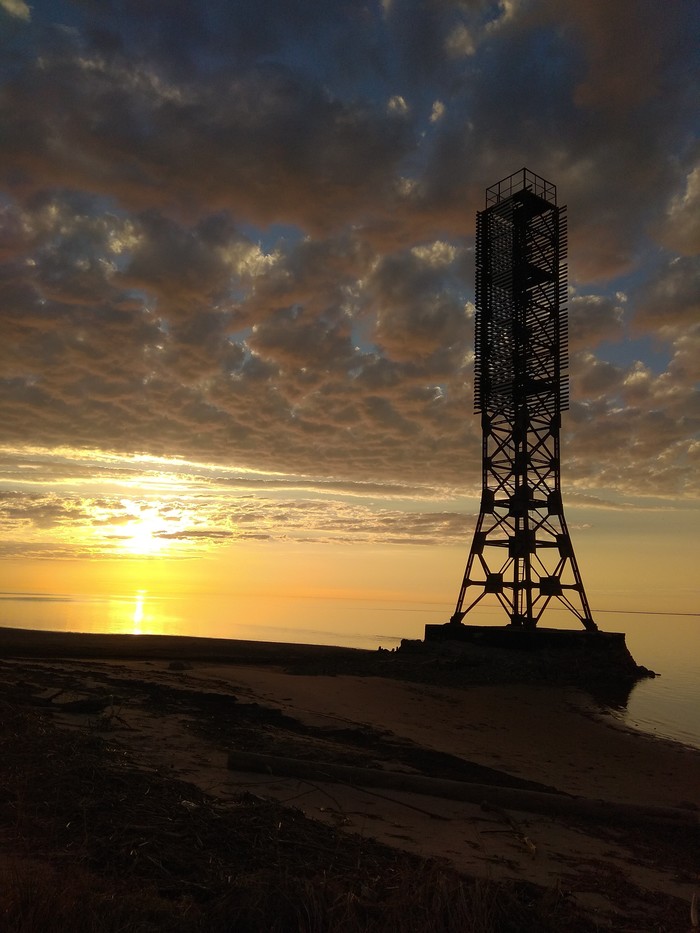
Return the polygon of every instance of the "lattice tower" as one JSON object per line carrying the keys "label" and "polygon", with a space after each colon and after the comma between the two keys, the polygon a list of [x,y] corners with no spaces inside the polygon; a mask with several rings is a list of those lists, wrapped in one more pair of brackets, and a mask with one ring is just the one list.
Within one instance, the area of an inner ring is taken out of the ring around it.
{"label": "lattice tower", "polygon": [[567,280],[566,275],[566,207],[557,207],[555,186],[525,168],[487,189],[485,210],[477,213],[476,252],[475,377],[475,412],[482,414],[482,490],[480,511],[452,623],[458,624],[487,594],[494,594],[510,618],[510,625],[534,628],[552,600],[575,614],[587,631],[595,629],[564,515],[560,485],[560,413],[568,408]]}

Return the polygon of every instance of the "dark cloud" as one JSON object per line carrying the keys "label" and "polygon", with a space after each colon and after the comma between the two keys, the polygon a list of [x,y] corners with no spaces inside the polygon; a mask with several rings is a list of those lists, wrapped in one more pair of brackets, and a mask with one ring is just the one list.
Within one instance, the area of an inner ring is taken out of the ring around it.
{"label": "dark cloud", "polygon": [[659,236],[664,244],[684,255],[696,255],[700,253],[700,165],[696,164],[690,170],[687,176],[685,190],[676,190],[668,205],[665,218],[659,230]]}
{"label": "dark cloud", "polygon": [[700,255],[689,257],[675,257],[657,268],[653,279],[646,281],[636,296],[636,312],[634,320],[638,327],[645,330],[662,331],[667,328],[674,332],[688,328],[700,321]]}
{"label": "dark cloud", "polygon": [[245,67],[196,68],[185,74],[171,74],[160,58],[130,60],[125,53],[85,49],[85,36],[70,43],[46,41],[39,58],[27,61],[26,69],[7,87],[3,113],[6,139],[0,172],[18,195],[39,190],[45,185],[80,188],[115,199],[131,210],[154,208],[191,215],[226,208],[256,223],[295,222],[312,229],[341,227],[361,209],[368,217],[390,182],[395,166],[411,145],[411,135],[404,117],[362,102],[331,97],[310,75],[289,66],[267,62]]}
{"label": "dark cloud", "polygon": [[594,347],[602,341],[611,340],[619,340],[623,335],[623,323],[624,313],[623,306],[618,296],[586,295],[588,296],[576,296],[569,302],[569,345],[572,351]]}
{"label": "dark cloud", "polygon": [[[393,254],[382,259],[370,275],[367,290],[368,309],[374,312],[376,319],[373,337],[381,353],[391,361],[422,364],[427,358],[440,354],[439,373],[459,367],[459,356],[464,356],[465,347],[469,345],[467,319],[464,305],[459,296],[459,282],[450,281],[450,268],[455,261],[454,252],[445,244],[435,243],[432,250],[427,249],[420,254]],[[450,361],[446,358],[451,352],[454,358]]]}

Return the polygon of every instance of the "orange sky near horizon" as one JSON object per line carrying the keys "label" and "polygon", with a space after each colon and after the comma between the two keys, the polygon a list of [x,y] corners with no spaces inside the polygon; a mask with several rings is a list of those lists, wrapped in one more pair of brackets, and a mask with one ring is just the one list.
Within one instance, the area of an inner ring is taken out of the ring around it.
{"label": "orange sky near horizon", "polygon": [[[397,602],[403,604],[444,603],[447,615],[453,608],[470,543],[466,532],[464,545],[449,544],[442,547],[406,545],[366,545],[263,542],[226,544],[202,556],[177,558],[163,554],[140,557],[123,555],[117,558],[44,560],[18,559],[0,562],[0,591],[53,594],[112,595],[127,596],[142,591],[154,596],[213,597],[322,598]],[[697,612],[697,531],[692,513],[684,517],[673,515],[673,534],[669,534],[669,516],[659,512],[635,513],[624,516],[609,527],[578,527],[574,517],[572,537],[592,609],[666,612]],[[557,624],[551,613],[546,613],[543,624]]]}

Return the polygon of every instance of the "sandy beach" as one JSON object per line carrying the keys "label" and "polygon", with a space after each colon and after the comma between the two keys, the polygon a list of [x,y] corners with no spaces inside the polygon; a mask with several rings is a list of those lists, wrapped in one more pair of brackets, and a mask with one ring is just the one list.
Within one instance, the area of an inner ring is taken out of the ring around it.
{"label": "sandy beach", "polygon": [[[526,683],[471,683],[441,685],[392,676],[391,659],[345,649],[153,637],[75,636],[0,629],[0,683],[5,710],[27,707],[67,732],[98,732],[140,769],[188,783],[221,802],[245,793],[278,802],[351,837],[357,834],[423,858],[443,860],[465,875],[493,881],[510,881],[558,891],[602,929],[668,931],[691,929],[691,906],[699,888],[700,751],[632,731],[601,711],[584,691],[569,686]],[[311,763],[329,763],[509,789],[516,795],[509,806],[369,786],[318,777],[284,776],[230,768],[229,755],[237,750]],[[564,796],[578,800],[615,804],[609,816],[548,812],[547,799]],[[530,805],[528,793],[545,805]],[[658,820],[659,807],[671,816]]]}

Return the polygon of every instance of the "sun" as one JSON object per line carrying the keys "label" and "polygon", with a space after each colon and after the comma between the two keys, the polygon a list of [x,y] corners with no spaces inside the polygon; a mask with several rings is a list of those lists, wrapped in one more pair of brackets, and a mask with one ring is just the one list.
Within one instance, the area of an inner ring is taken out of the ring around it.
{"label": "sun", "polygon": [[[197,531],[197,517],[193,508],[187,506],[180,500],[160,498],[156,500],[138,500],[122,498],[118,504],[96,504],[92,511],[92,535],[96,552],[117,557],[139,558],[181,556],[202,550]],[[194,536],[194,546],[190,539]]]}
{"label": "sun", "polygon": [[160,553],[167,548],[167,540],[162,538],[159,533],[165,531],[162,520],[155,517],[145,516],[128,524],[123,530],[121,545],[129,554],[136,556],[146,556]]}
{"label": "sun", "polygon": [[122,500],[122,506],[127,513],[117,535],[118,547],[120,551],[134,557],[146,557],[162,553],[170,550],[172,530],[172,523],[164,514],[160,503],[152,504],[137,503],[130,500]]}

